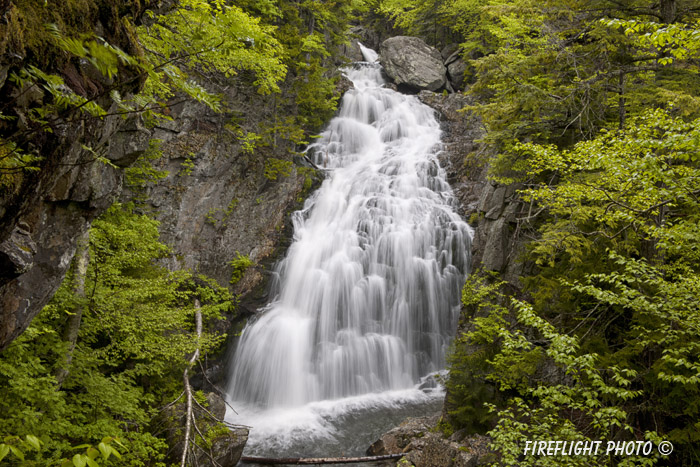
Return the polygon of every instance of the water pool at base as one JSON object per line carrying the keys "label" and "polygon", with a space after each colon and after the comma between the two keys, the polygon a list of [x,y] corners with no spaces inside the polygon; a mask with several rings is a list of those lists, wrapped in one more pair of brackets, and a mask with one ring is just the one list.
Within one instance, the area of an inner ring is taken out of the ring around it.
{"label": "water pool at base", "polygon": [[383,434],[407,418],[434,415],[441,411],[444,393],[441,389],[427,390],[410,389],[314,402],[299,407],[281,408],[266,411],[253,406],[233,405],[238,415],[229,410],[227,421],[252,426],[244,456],[265,457],[345,457],[364,456],[367,448]]}

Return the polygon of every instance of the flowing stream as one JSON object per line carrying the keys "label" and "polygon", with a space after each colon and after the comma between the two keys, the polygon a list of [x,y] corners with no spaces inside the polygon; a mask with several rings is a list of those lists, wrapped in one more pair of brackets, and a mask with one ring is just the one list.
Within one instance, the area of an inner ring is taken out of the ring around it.
{"label": "flowing stream", "polygon": [[242,332],[232,365],[228,400],[237,411],[226,414],[229,422],[253,426],[246,454],[270,456],[359,455],[377,435],[399,422],[403,417],[437,410],[442,394],[439,388],[426,389],[426,377],[444,368],[446,351],[455,332],[459,309],[460,291],[468,269],[471,230],[453,210],[453,196],[437,158],[441,132],[433,111],[415,98],[385,88],[375,51],[362,48],[366,60],[345,71],[355,86],[344,95],[338,115],[306,153],[318,166],[327,168],[329,175],[317,191],[293,217],[294,239],[285,259],[279,264],[275,298]]}

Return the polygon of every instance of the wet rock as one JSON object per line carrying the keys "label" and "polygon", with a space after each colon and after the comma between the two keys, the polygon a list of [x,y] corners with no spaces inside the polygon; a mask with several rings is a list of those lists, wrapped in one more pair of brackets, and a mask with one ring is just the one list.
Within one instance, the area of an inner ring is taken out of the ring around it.
{"label": "wet rock", "polygon": [[436,91],[444,87],[446,83],[446,70],[440,52],[426,44],[422,39],[415,37],[398,36],[385,40],[380,46],[380,61],[387,75],[401,88],[413,91],[427,90]]}
{"label": "wet rock", "polygon": [[422,379],[418,389],[427,392],[438,387],[440,383],[438,379],[439,376],[435,374],[431,374],[423,378]]}
{"label": "wet rock", "polygon": [[426,432],[436,425],[439,419],[439,414],[431,417],[409,418],[400,425],[386,433],[378,440],[369,447],[367,451],[367,455],[382,455],[403,453],[409,445],[414,439],[424,436]]}
{"label": "wet rock", "polygon": [[348,61],[353,62],[358,62],[364,60],[359,44],[359,40],[351,40],[346,44],[341,45],[341,53]]}
{"label": "wet rock", "polygon": [[[349,42],[341,45],[340,48],[340,55],[348,62],[356,62],[363,61],[363,57],[361,51],[359,47],[359,41],[355,40],[350,40]],[[340,66],[341,62],[338,63]]]}
{"label": "wet rock", "polygon": [[490,452],[488,448],[489,438],[481,435],[461,436],[446,438],[436,427],[440,416],[433,417],[411,418],[406,420],[399,426],[386,433],[368,449],[367,454],[372,455],[405,454],[403,459],[416,467],[474,467],[482,464]]}
{"label": "wet rock", "polygon": [[354,88],[354,84],[344,75],[341,75],[336,86],[336,88],[338,92],[341,96],[346,92],[349,90]]}
{"label": "wet rock", "polygon": [[371,27],[365,27],[361,25],[351,27],[350,32],[351,42],[359,41],[365,46],[375,50],[379,48],[382,40],[382,36],[386,37],[386,31],[380,30],[383,28]]}

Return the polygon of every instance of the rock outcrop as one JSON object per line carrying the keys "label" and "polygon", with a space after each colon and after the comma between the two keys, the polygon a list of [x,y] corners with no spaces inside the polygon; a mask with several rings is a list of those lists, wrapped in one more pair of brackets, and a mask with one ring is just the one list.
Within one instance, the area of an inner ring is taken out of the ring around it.
{"label": "rock outcrop", "polygon": [[[474,467],[488,463],[492,457],[488,448],[488,438],[484,436],[465,437],[462,433],[458,432],[449,437],[444,435],[437,427],[439,416],[434,417],[412,418],[406,420],[402,424],[386,433],[366,450],[369,455],[404,454],[403,460],[416,467]],[[404,465],[401,460],[397,465]]]}
{"label": "rock outcrop", "polygon": [[[113,121],[81,125],[77,128],[67,124],[54,150],[45,152],[50,155],[36,178],[29,176],[35,183],[24,188],[27,197],[20,199],[6,199],[5,211],[0,227],[0,262],[3,266],[0,275],[0,350],[20,334],[53,295],[63,279],[75,252],[76,241],[89,227],[90,223],[113,203],[121,190],[123,178],[122,168],[131,164],[145,148],[123,143],[126,134],[133,134],[123,129],[121,119],[115,116]],[[98,140],[111,164],[97,161],[92,153],[84,149],[83,145],[98,146],[93,142]]]}
{"label": "rock outcrop", "polygon": [[382,42],[379,53],[380,61],[388,77],[397,85],[399,89],[414,92],[422,90],[436,91],[446,86],[446,70],[440,52],[428,45],[421,38],[405,36],[396,36]]}
{"label": "rock outcrop", "polygon": [[[121,189],[123,177],[122,168],[131,164],[146,149],[125,143],[125,120],[114,114],[118,107],[109,97],[109,90],[118,91],[125,99],[139,90],[144,79],[137,70],[121,67],[117,81],[104,76],[86,60],[79,63],[67,62],[61,55],[52,57],[48,45],[42,52],[51,64],[43,70],[61,77],[67,89],[108,109],[105,119],[88,118],[76,113],[53,114],[42,126],[28,117],[54,98],[40,86],[20,83],[8,77],[28,64],[23,61],[32,51],[23,40],[42,33],[24,24],[21,33],[9,31],[11,18],[17,18],[17,6],[10,2],[0,2],[0,13],[4,14],[0,30],[13,40],[2,42],[3,52],[0,56],[0,103],[5,117],[0,124],[3,152],[9,147],[6,143],[17,144],[16,150],[36,157],[33,170],[17,170],[4,159],[0,175],[0,351],[21,333],[52,296],[63,280],[76,248],[77,239],[87,230],[91,222],[112,204]],[[144,10],[156,2],[148,1],[137,4],[124,1],[93,0],[91,8],[86,8],[83,27],[102,31],[105,41],[129,53],[137,53],[138,46],[131,37],[126,23],[138,21]],[[45,7],[25,1],[25,15]],[[54,18],[59,18],[65,6],[56,5]],[[36,22],[45,30],[40,18]]]}
{"label": "rock outcrop", "polygon": [[[172,247],[172,254],[162,263],[171,270],[186,269],[212,277],[222,285],[229,285],[234,268],[230,263],[240,255],[249,257],[253,264],[231,288],[235,294],[245,294],[256,288],[267,277],[269,266],[265,261],[277,253],[278,244],[283,237],[289,212],[299,205],[299,198],[305,188],[309,190],[315,171],[295,166],[290,159],[290,144],[281,139],[276,149],[264,146],[246,150],[236,134],[225,126],[232,116],[215,113],[202,105],[190,101],[172,108],[173,122],[154,130],[151,137],[160,140],[163,155],[157,162],[157,169],[167,171],[168,175],[138,195],[143,199],[144,209],[160,222],[161,241]],[[230,84],[228,96],[230,106],[244,115],[249,125],[272,120],[272,107],[249,86]],[[127,189],[122,196],[126,202],[137,194]]]}
{"label": "rock outcrop", "polygon": [[447,77],[452,86],[455,90],[463,90],[465,79],[465,73],[467,69],[466,63],[462,57],[463,50],[456,44],[450,44],[441,50],[441,55],[447,68]]}

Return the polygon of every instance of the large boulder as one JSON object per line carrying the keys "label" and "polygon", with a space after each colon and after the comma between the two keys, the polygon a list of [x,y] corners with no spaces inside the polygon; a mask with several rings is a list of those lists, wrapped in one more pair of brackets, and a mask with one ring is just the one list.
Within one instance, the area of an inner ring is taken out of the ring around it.
{"label": "large boulder", "polygon": [[387,75],[401,88],[412,91],[428,90],[436,91],[446,86],[446,70],[440,52],[426,44],[423,40],[416,37],[398,36],[385,40],[380,47],[380,61]]}

